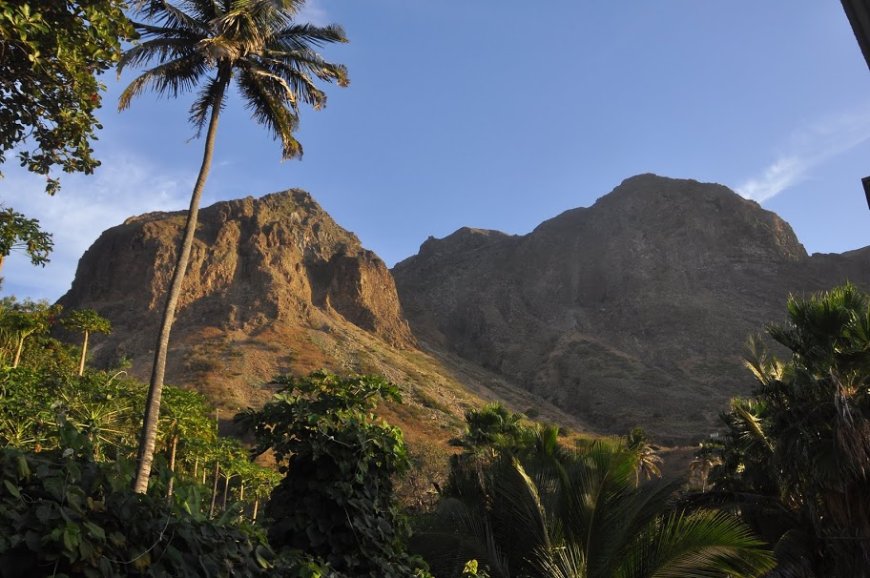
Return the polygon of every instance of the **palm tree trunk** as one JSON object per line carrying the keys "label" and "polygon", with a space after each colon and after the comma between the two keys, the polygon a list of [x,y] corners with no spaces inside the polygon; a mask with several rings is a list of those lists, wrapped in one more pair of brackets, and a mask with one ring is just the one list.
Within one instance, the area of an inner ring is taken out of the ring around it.
{"label": "palm tree trunk", "polygon": [[225,477],[225,481],[223,494],[222,505],[222,511],[226,511],[227,507],[228,497],[228,492],[231,476],[229,473]]}
{"label": "palm tree trunk", "polygon": [[88,344],[89,333],[86,329],[84,332],[83,342],[78,375],[82,376],[84,371],[85,365],[86,356]]}
{"label": "palm tree trunk", "polygon": [[167,498],[172,498],[174,487],[177,446],[179,439],[177,432],[173,437],[171,444],[169,468],[171,474],[167,484]]}
{"label": "palm tree trunk", "polygon": [[157,435],[158,421],[170,334],[187,267],[196,229],[200,201],[212,161],[217,127],[226,83],[222,82],[213,106],[206,139],[202,163],[191,198],[183,238],[164,309],[160,332],[157,342],[141,434],[139,439],[137,471],[132,490],[139,493],[146,493],[152,465]]}
{"label": "palm tree trunk", "polygon": [[209,518],[213,518],[215,513],[219,481],[220,469],[219,461],[216,461],[215,464],[214,477],[213,484],[212,495],[209,513]]}
{"label": "palm tree trunk", "polygon": [[19,364],[23,348],[25,336],[22,336],[18,338],[18,343],[16,352],[13,363],[13,368],[17,368]]}

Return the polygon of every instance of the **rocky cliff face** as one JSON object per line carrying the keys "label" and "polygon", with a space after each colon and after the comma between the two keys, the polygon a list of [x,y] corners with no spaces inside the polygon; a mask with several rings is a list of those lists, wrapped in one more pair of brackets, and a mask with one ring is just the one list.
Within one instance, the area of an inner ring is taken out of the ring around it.
{"label": "rocky cliff face", "polygon": [[[305,372],[322,367],[346,371],[365,370],[353,344],[366,340],[386,349],[411,349],[415,343],[400,307],[392,276],[378,256],[362,248],[357,238],[337,225],[306,192],[294,190],[261,197],[222,202],[202,210],[173,332],[168,373],[169,382],[197,384],[219,402],[233,407],[246,405],[267,393],[256,390],[256,384],[287,371]],[[94,351],[97,363],[110,363],[125,357],[131,360],[134,373],[147,377],[161,313],[185,217],[184,212],[143,214],[105,232],[82,257],[71,290],[59,301],[66,307],[93,307],[112,321],[115,332]]]}
{"label": "rocky cliff face", "polygon": [[[303,191],[287,191],[258,199],[250,198],[218,203],[202,211],[175,325],[181,332],[193,326],[209,326],[252,334],[274,324],[316,326],[330,320],[348,322],[375,335],[396,347],[411,347],[415,343],[399,307],[393,279],[382,261],[373,253],[363,249],[355,236],[341,228]],[[61,303],[79,306],[98,306],[122,331],[158,322],[167,291],[184,222],[184,213],[151,213],[129,219],[123,224],[106,231],[82,257],[71,290],[61,299]]]}
{"label": "rocky cliff face", "polygon": [[643,175],[629,179],[589,208],[574,209],[543,223],[526,236],[510,236],[494,231],[461,229],[445,239],[425,241],[418,254],[393,269],[402,303],[417,337],[428,347],[447,350],[491,370],[606,431],[620,433],[640,424],[664,439],[683,441],[716,428],[718,415],[732,395],[747,393],[753,381],[741,368],[741,356],[748,333],[761,331],[767,322],[782,320],[787,293],[820,290],[850,279],[866,288],[870,279],[870,249],[838,256],[808,255],[786,222],[721,185]]}

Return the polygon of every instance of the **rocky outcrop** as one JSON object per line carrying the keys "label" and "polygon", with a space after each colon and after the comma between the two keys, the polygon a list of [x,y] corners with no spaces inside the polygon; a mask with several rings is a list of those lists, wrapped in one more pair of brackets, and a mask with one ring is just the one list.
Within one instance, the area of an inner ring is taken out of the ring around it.
{"label": "rocky outcrop", "polygon": [[870,248],[842,255],[808,255],[788,224],[773,213],[719,185],[642,175],[628,179],[589,208],[572,209],[538,226],[530,235],[518,236],[465,228],[441,240],[427,239],[417,255],[398,264],[393,270],[404,309],[417,336],[427,347],[447,350],[497,373],[606,431],[619,433],[639,424],[666,440],[684,441],[716,428],[717,416],[731,396],[748,392],[753,380],[742,370],[741,357],[748,333],[761,331],[766,323],[783,319],[786,295],[828,288],[849,279],[867,288],[870,277]]}
{"label": "rocky outcrop", "polygon": [[[337,334],[359,331],[397,350],[413,348],[415,341],[402,314],[391,273],[375,254],[362,248],[358,238],[338,226],[306,192],[294,190],[261,197],[221,202],[202,210],[173,332],[168,377],[170,381],[214,381],[217,373],[226,381],[265,379],[281,371],[307,371],[321,366],[345,370],[353,351],[337,343]],[[185,213],[146,213],[105,231],[81,259],[71,290],[59,300],[65,307],[94,307],[113,322],[114,332],[95,353],[98,362],[110,363],[124,357],[132,359],[135,372],[145,374],[175,260]],[[246,401],[245,393],[225,392],[241,404]]]}

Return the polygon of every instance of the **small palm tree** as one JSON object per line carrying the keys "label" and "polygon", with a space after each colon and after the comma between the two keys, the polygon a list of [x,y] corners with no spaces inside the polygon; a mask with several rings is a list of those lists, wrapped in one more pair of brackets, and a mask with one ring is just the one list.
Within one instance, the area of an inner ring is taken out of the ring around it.
{"label": "small palm tree", "polygon": [[662,458],[657,454],[656,450],[650,443],[646,433],[641,427],[635,427],[628,435],[626,439],[627,450],[634,455],[637,461],[635,476],[635,485],[639,486],[642,474],[648,481],[654,477],[660,478],[662,475],[660,467],[663,462]]}
{"label": "small palm tree", "polygon": [[206,127],[203,159],[192,194],[183,236],[163,313],[155,354],[138,454],[138,467],[133,490],[142,493],[146,492],[156,440],[160,404],[170,333],[196,230],[199,204],[211,164],[219,118],[233,81],[255,120],[265,125],[281,143],[284,159],[300,156],[303,148],[293,135],[298,123],[299,104],[305,103],[319,109],[326,103],[326,94],[315,84],[315,79],[346,86],[348,79],[345,67],[325,61],[314,49],[327,43],[346,42],[344,32],[337,26],[324,27],[295,23],[293,19],[304,0],[179,0],[174,3],[163,0],[140,0],[140,13],[144,22],[134,23],[142,41],[126,52],[119,63],[119,72],[129,66],[145,66],[154,62],[158,64],[133,80],[120,97],[119,110],[128,108],[133,98],[149,88],[172,97],[199,87],[199,94],[190,109],[190,120],[199,132]]}
{"label": "small palm tree", "polygon": [[541,460],[531,456],[516,457],[504,455],[490,464],[458,462],[441,504],[417,538],[419,549],[438,576],[457,576],[466,560],[478,560],[494,578],[631,578],[643,576],[760,576],[773,567],[773,557],[737,518],[712,510],[684,510],[672,506],[674,485],[657,480],[635,487],[636,457],[624,449],[596,442],[582,453],[559,452],[557,460]]}

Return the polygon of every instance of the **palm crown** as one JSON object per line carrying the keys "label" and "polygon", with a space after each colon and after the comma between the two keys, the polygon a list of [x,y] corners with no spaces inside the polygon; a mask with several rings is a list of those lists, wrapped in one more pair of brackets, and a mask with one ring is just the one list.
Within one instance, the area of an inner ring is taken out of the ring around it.
{"label": "palm crown", "polygon": [[207,124],[210,110],[223,105],[227,89],[234,80],[255,120],[267,127],[282,144],[284,159],[299,156],[303,149],[292,133],[298,125],[299,101],[318,109],[326,103],[326,95],[315,83],[315,79],[345,86],[349,83],[345,66],[328,62],[314,49],[328,43],[347,42],[342,28],[334,25],[322,27],[294,22],[293,18],[302,4],[300,0],[183,0],[174,4],[161,0],[142,2],[139,13],[148,23],[134,23],[141,36],[141,43],[126,52],[119,64],[119,73],[127,66],[157,65],[136,77],[121,95],[119,108],[126,109],[134,97],[149,88],[172,97],[199,87],[198,95],[190,109],[190,119],[199,132]]}

